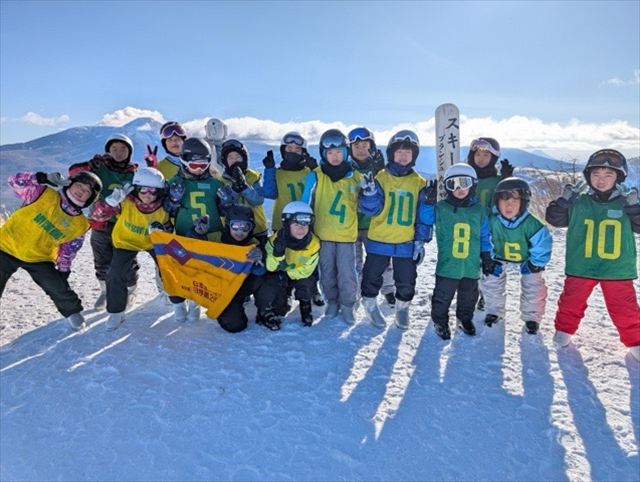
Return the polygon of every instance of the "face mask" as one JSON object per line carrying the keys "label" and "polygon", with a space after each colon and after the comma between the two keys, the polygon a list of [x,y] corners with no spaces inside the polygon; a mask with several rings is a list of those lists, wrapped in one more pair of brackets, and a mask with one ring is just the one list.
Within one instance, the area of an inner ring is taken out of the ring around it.
{"label": "face mask", "polygon": [[285,151],[283,160],[289,164],[297,164],[302,162],[302,155],[294,152],[286,152]]}

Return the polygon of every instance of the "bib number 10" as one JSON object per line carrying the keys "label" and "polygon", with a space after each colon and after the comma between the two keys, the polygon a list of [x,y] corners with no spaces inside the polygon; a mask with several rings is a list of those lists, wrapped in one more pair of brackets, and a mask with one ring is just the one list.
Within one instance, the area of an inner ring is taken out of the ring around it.
{"label": "bib number 10", "polygon": [[471,234],[470,224],[464,223],[455,223],[453,227],[453,234],[452,257],[459,259],[464,259],[468,257],[469,253],[469,245]]}
{"label": "bib number 10", "polygon": [[[584,222],[586,226],[585,253],[585,257],[589,258],[593,257],[594,245],[594,236],[597,236],[597,244],[596,248],[597,256],[602,259],[613,260],[619,258],[621,251],[621,239],[622,227],[620,221],[613,219],[606,219],[598,223],[596,228],[596,222],[592,219],[585,219]],[[607,236],[614,236],[608,251],[607,248]]]}

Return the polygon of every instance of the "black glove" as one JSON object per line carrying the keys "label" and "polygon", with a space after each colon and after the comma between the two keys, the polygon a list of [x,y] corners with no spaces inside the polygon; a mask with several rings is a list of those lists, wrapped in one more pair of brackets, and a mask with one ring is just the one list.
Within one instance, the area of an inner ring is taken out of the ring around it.
{"label": "black glove", "polygon": [[266,155],[263,159],[262,162],[265,168],[274,168],[275,166],[275,162],[273,152],[272,150],[268,150]]}
{"label": "black glove", "polygon": [[233,180],[232,188],[235,192],[240,193],[245,190],[248,186],[244,174],[240,165],[235,164],[231,169],[230,173]]}
{"label": "black glove", "polygon": [[384,157],[380,149],[377,149],[369,158],[371,165],[376,171],[384,167],[385,161]]}
{"label": "black glove", "polygon": [[70,185],[70,180],[64,178],[60,173],[54,172],[50,173],[38,172],[35,175],[37,183],[42,185],[46,184],[56,188]]}
{"label": "black glove", "polygon": [[307,167],[312,170],[318,167],[318,164],[316,159],[310,155],[306,149],[303,149],[303,153],[302,154],[306,167]]}
{"label": "black glove", "polygon": [[500,161],[501,167],[500,174],[501,172],[501,178],[503,178],[512,177],[513,175],[514,170],[514,166],[510,163],[508,159],[502,159],[504,160]]}
{"label": "black glove", "polygon": [[197,235],[205,236],[209,232],[210,226],[209,215],[205,215],[196,218],[193,223],[193,229]]}
{"label": "black glove", "polygon": [[286,248],[286,244],[284,228],[281,228],[272,242],[273,246],[273,250],[272,252],[274,257],[280,257],[284,256]]}
{"label": "black glove", "polygon": [[498,262],[492,259],[490,252],[481,252],[482,268],[482,274],[489,275],[493,274],[495,269]]}
{"label": "black glove", "polygon": [[428,205],[435,205],[437,201],[438,189],[438,183],[437,179],[436,179],[427,182],[424,194],[425,198],[425,203]]}

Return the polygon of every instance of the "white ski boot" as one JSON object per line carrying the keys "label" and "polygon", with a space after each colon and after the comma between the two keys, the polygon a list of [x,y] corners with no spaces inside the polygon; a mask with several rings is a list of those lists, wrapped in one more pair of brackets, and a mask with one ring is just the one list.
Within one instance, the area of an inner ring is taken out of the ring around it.
{"label": "white ski boot", "polygon": [[339,306],[337,302],[330,299],[327,303],[324,314],[325,317],[330,318],[334,318],[338,315],[339,311]]}
{"label": "white ski boot", "polygon": [[176,303],[172,303],[174,311],[174,318],[176,322],[185,323],[187,316],[187,308],[186,301]]}
{"label": "white ski boot", "polygon": [[362,297],[362,301],[368,318],[371,323],[375,326],[380,328],[384,328],[386,326],[386,322],[380,311],[377,301],[376,297]]}
{"label": "white ski boot", "polygon": [[72,330],[77,331],[81,329],[84,326],[85,320],[82,314],[83,313],[78,312],[78,313],[71,314],[70,316],[66,318],[67,321],[72,329]]}
{"label": "white ski boot", "polygon": [[188,313],[187,317],[187,321],[192,322],[198,321],[201,316],[201,306],[193,301],[189,300],[186,301]]}
{"label": "white ski boot", "polygon": [[99,310],[105,308],[106,304],[106,295],[107,297],[106,288],[106,281],[104,280],[99,280],[100,289],[101,291],[99,295],[94,304],[94,309]]}
{"label": "white ski boot", "polygon": [[554,335],[553,340],[557,348],[558,347],[559,348],[567,346],[570,342],[572,337],[572,335],[565,332],[560,331],[556,331]]}
{"label": "white ski boot", "polygon": [[411,302],[409,301],[396,300],[395,309],[395,324],[399,329],[403,330],[407,330],[409,327],[409,309]]}
{"label": "white ski boot", "polygon": [[105,326],[108,331],[112,331],[116,329],[124,322],[125,318],[125,312],[120,312],[118,313],[110,313],[105,325]]}
{"label": "white ski boot", "polygon": [[355,324],[355,321],[354,306],[351,306],[341,305],[340,310],[342,317],[347,324],[351,325]]}
{"label": "white ski boot", "polygon": [[634,358],[638,361],[640,362],[640,345],[632,347],[631,348],[630,346],[629,351]]}

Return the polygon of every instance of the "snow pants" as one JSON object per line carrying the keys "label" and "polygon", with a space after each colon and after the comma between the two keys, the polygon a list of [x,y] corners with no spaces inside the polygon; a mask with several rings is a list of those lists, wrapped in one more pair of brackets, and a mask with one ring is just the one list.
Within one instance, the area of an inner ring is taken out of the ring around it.
{"label": "snow pants", "polygon": [[448,324],[449,316],[449,309],[454,296],[457,291],[456,315],[459,320],[463,322],[471,322],[472,320],[478,298],[478,280],[470,278],[455,279],[436,275],[436,280],[432,299],[431,316],[434,322],[443,325]]}
{"label": "snow pants", "polygon": [[[106,285],[107,289],[107,313],[120,313],[125,311],[127,302],[128,294],[127,283],[131,276],[131,272],[137,264],[136,258],[138,251],[127,250],[113,247],[112,257],[110,266],[107,275]],[[156,260],[154,250],[148,251],[148,253]]]}
{"label": "snow pants", "polygon": [[[521,275],[520,312],[522,321],[534,321],[540,323],[544,315],[546,303],[547,289],[543,276],[543,272],[541,272]],[[504,319],[506,302],[506,284],[507,278],[506,269],[498,276],[489,275],[481,277],[480,284],[480,288],[484,296],[485,302],[485,313],[492,314]]]}
{"label": "snow pants", "polygon": [[273,275],[268,274],[261,276],[250,274],[245,280],[234,297],[217,319],[218,322],[223,329],[228,332],[234,333],[242,331],[248,327],[248,318],[244,309],[244,303],[246,298],[253,295],[259,314],[263,313],[272,301],[273,297],[265,284],[274,283],[274,279]]}
{"label": "snow pants", "polygon": [[375,298],[378,294],[383,284],[383,274],[391,262],[393,263],[393,278],[395,283],[396,293],[396,299],[403,301],[411,301],[415,294],[415,286],[417,274],[417,264],[412,258],[396,257],[387,256],[371,253],[367,253],[362,276],[361,292],[363,297]]}
{"label": "snow pants", "polygon": [[320,280],[323,293],[326,300],[331,303],[335,303],[346,306],[353,306],[357,298],[357,277],[355,263],[355,243],[336,242],[328,241],[321,241],[319,264],[320,266]]}
{"label": "snow pants", "polygon": [[[362,278],[363,268],[368,230],[359,230],[356,242],[356,270],[359,277],[359,284],[362,284]],[[383,283],[380,292],[384,295],[391,293],[395,293],[395,288],[393,276],[393,266],[391,262],[389,264],[383,273]]]}
{"label": "snow pants", "polygon": [[[109,223],[105,229],[91,229],[90,242],[93,254],[95,271],[97,279],[102,281],[106,281],[108,277],[108,273],[111,263],[113,257],[114,249],[111,236],[115,223]],[[126,285],[130,287],[137,285],[139,265],[135,259],[134,260],[131,269],[127,277]]]}
{"label": "snow pants", "polygon": [[59,312],[65,317],[81,312],[83,308],[82,304],[77,294],[71,288],[66,277],[57,271],[53,262],[26,262],[12,256],[0,250],[0,298],[9,279],[20,267],[27,271],[35,283],[42,288],[51,299]]}
{"label": "snow pants", "polygon": [[619,333],[620,340],[626,347],[640,346],[640,308],[632,280],[600,280],[566,276],[563,290],[558,301],[558,309],[555,319],[555,329],[573,335],[577,330],[581,320],[587,307],[587,301],[596,284],[600,284],[608,312]]}
{"label": "snow pants", "polygon": [[272,307],[277,315],[282,316],[286,315],[290,308],[288,302],[289,294],[295,290],[295,299],[309,301],[312,299],[316,289],[316,278],[312,275],[307,278],[296,280],[291,279],[285,272],[281,271],[266,275],[268,276],[264,284],[266,306]]}

